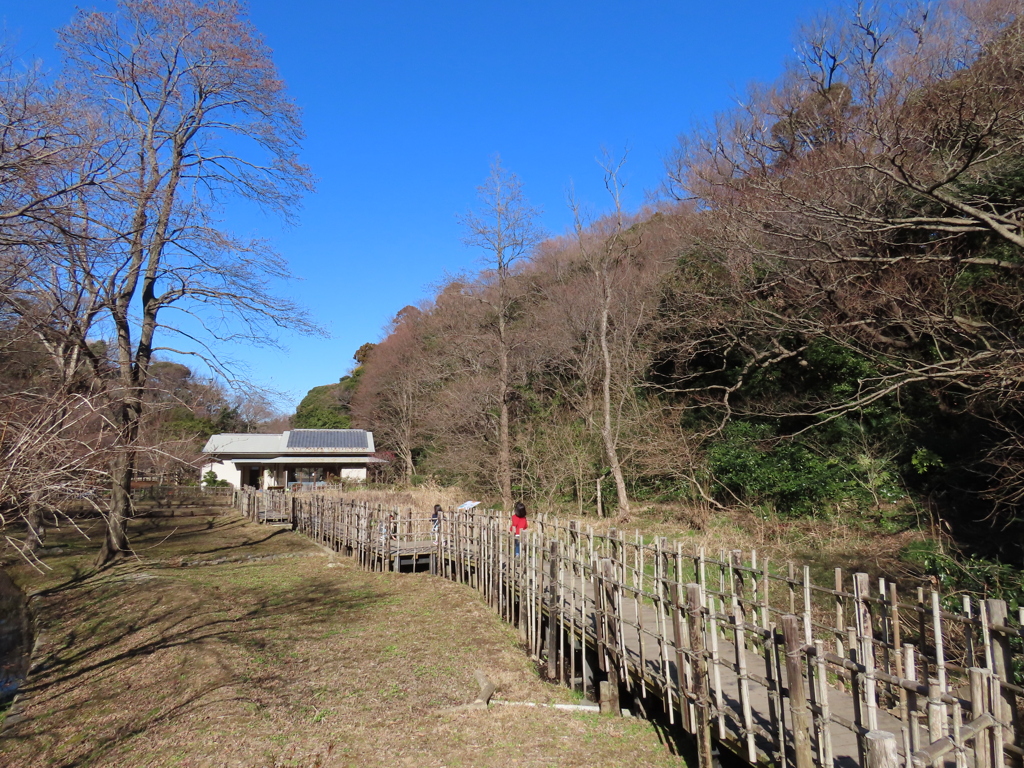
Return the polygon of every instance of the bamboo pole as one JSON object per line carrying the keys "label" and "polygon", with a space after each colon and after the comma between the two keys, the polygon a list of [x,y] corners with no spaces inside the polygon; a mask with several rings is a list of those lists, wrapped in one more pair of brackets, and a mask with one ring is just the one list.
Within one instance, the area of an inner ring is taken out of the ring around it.
{"label": "bamboo pole", "polygon": [[681,723],[684,729],[691,733],[696,733],[696,724],[692,715],[691,700],[690,696],[693,690],[692,678],[687,672],[687,665],[684,660],[686,650],[693,650],[684,639],[683,626],[683,607],[680,601],[680,592],[678,584],[672,583],[670,587],[671,603],[671,613],[675,654],[676,682],[677,698],[679,705]]}
{"label": "bamboo pole", "polygon": [[616,571],[614,562],[610,559],[601,560],[603,597],[605,606],[610,607],[614,615],[608,616],[609,611],[605,610],[607,639],[605,645],[607,658],[606,669],[612,702],[613,712],[617,716],[621,714],[621,709],[619,705],[619,691],[621,683],[620,674],[620,635],[621,627],[617,621],[619,613],[618,609]]}
{"label": "bamboo pole", "polygon": [[750,698],[749,680],[746,661],[745,620],[742,609],[738,605],[734,609],[733,623],[734,627],[734,643],[739,689],[742,723],[742,734],[745,742],[747,759],[751,764],[756,764],[757,758],[753,720]]}
{"label": "bamboo pole", "polygon": [[[992,702],[992,711],[1003,724],[1002,733],[1002,741],[1006,744],[1017,745],[1016,734],[1021,731],[1021,715],[1016,706],[1016,694],[999,683],[1013,683],[1013,658],[1009,635],[1000,627],[1005,627],[1008,622],[1007,603],[1002,599],[988,599],[984,601],[987,609],[989,630],[991,637],[991,667],[998,693]],[[1013,764],[1019,766],[1021,762],[1019,757],[1014,757]]]}
{"label": "bamboo pole", "polygon": [[[921,739],[919,694],[915,691],[908,691],[907,698],[909,737],[912,753],[922,749]],[[908,643],[904,648],[905,673],[909,681],[914,682],[918,681],[915,646]]]}
{"label": "bamboo pole", "polygon": [[820,713],[817,738],[820,764],[825,767],[832,766],[834,761],[831,734],[831,715],[828,694],[827,673],[824,655],[824,641],[820,639],[814,639],[815,653],[815,680],[817,704]]}
{"label": "bamboo pole", "polygon": [[[941,693],[947,693],[948,689],[944,647],[944,636],[939,597],[938,591],[932,590],[931,595],[931,608],[933,632],[936,673],[936,677],[939,684]],[[946,737],[948,728],[946,706],[942,704],[942,735]]]}
{"label": "bamboo pole", "polygon": [[547,677],[552,680],[558,677],[558,631],[558,601],[559,591],[558,587],[559,549],[559,543],[557,539],[552,539],[550,543],[548,569],[547,599],[548,621],[546,642],[547,662]]}
{"label": "bamboo pole", "polygon": [[934,743],[942,738],[945,724],[942,704],[941,700],[942,692],[941,686],[937,679],[931,678],[928,681],[927,715],[929,743]]}

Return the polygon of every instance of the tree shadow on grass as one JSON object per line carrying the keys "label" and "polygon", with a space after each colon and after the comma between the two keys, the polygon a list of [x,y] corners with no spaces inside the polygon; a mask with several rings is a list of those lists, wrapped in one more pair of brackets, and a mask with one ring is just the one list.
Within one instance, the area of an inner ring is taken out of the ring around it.
{"label": "tree shadow on grass", "polygon": [[[217,692],[253,682],[245,676],[255,656],[277,656],[279,661],[260,672],[288,678],[285,659],[290,639],[317,636],[340,621],[351,627],[361,624],[366,612],[390,596],[363,584],[347,585],[325,575],[290,582],[285,588],[273,585],[274,574],[243,571],[260,566],[235,566],[210,576],[241,579],[243,584],[199,584],[155,573],[141,564],[133,564],[49,591],[50,613],[70,617],[69,627],[38,662],[22,690],[31,713],[41,721],[24,720],[5,732],[5,741],[24,744],[30,751],[50,751],[35,732],[37,726],[100,728],[80,743],[80,752],[60,758],[63,766],[102,764],[104,756],[127,739],[204,707],[248,699],[236,695],[216,696]],[[113,702],[123,695],[125,707],[113,717],[84,717],[78,710],[86,699],[90,706]],[[188,656],[177,654],[149,663],[149,657],[173,649],[188,649]],[[171,694],[173,700],[152,703]],[[252,586],[243,582],[249,576],[254,578]],[[186,690],[195,683],[199,690]]]}
{"label": "tree shadow on grass", "polygon": [[[182,610],[183,606],[169,606],[160,594],[152,596],[137,617],[130,619],[114,612],[95,617],[88,625],[88,631],[71,630],[62,645],[42,659],[36,667],[52,674],[44,683],[49,687],[112,665],[124,659],[151,654],[159,650],[221,638],[233,643],[272,630],[305,628],[311,630],[331,622],[322,616],[326,605],[332,607],[335,614],[354,614],[388,597],[385,593],[367,593],[334,585],[328,586],[319,580],[315,583],[305,584],[290,592],[287,597],[270,596],[260,599],[248,610],[235,617],[226,618],[222,607],[197,614]],[[90,663],[81,664],[106,648],[137,635],[158,628],[158,634],[108,658]],[[128,579],[116,580],[147,582],[150,578]],[[245,627],[245,622],[257,621],[257,626]],[[89,601],[93,595],[87,594],[82,599]]]}
{"label": "tree shadow on grass", "polygon": [[[173,518],[165,517],[151,519],[149,525],[138,525],[132,537],[133,546],[137,546],[142,552],[146,543],[151,539],[160,544],[168,535],[173,546],[187,548],[189,557],[194,559],[200,556],[255,547],[290,531],[286,527],[276,527],[269,533],[265,533],[266,526],[257,527],[242,517],[223,516],[223,520],[215,522],[211,519],[206,523],[188,522],[183,530],[177,530],[172,526]],[[202,548],[201,543],[212,534],[222,535],[227,532],[236,533],[247,529],[254,534],[258,531],[261,537],[254,539],[241,539],[236,542],[213,547]],[[146,518],[134,518],[134,520],[146,520]],[[193,542],[196,546],[187,546]]]}

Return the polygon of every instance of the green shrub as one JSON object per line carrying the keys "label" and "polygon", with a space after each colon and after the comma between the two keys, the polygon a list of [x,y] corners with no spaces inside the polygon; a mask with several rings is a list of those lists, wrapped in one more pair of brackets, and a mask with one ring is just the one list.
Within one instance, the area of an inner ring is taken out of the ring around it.
{"label": "green shrub", "polygon": [[864,503],[865,490],[852,480],[850,469],[837,459],[820,455],[797,440],[776,438],[770,425],[735,421],[725,429],[722,440],[710,448],[708,454],[710,467],[717,483],[733,495],[750,504],[769,504],[779,513],[792,516],[816,515],[827,502],[849,499]]}
{"label": "green shrub", "polygon": [[228,487],[232,484],[226,480],[220,479],[217,477],[213,470],[208,470],[203,476],[202,484],[208,487]]}

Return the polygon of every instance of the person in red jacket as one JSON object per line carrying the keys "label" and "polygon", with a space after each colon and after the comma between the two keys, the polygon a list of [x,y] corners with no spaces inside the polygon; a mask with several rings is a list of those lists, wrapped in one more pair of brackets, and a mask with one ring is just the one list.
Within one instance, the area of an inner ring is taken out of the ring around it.
{"label": "person in red jacket", "polygon": [[526,517],[526,508],[522,501],[515,503],[509,531],[515,535],[515,548],[514,553],[517,558],[520,552],[520,534],[529,527]]}

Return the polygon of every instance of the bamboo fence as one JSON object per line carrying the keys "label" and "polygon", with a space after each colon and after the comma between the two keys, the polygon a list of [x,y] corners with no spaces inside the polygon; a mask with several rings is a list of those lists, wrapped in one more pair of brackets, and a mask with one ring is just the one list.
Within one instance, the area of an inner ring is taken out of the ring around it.
{"label": "bamboo fence", "polygon": [[694,737],[700,768],[711,768],[715,742],[750,762],[805,768],[832,766],[997,768],[1022,765],[1021,719],[1024,609],[1011,616],[1004,600],[962,598],[953,606],[935,589],[901,595],[895,583],[836,568],[830,585],[813,583],[809,566],[770,562],[755,552],[687,550],[682,543],[611,530],[601,534],[579,521],[536,516],[518,541],[508,532],[508,518],[490,511],[444,511],[437,531],[423,512],[355,502],[332,493],[238,492],[238,509],[252,521],[285,523],[324,546],[356,557],[362,568],[397,571],[426,557],[432,574],[469,584],[512,626],[552,679],[597,695],[615,713],[622,694]]}

